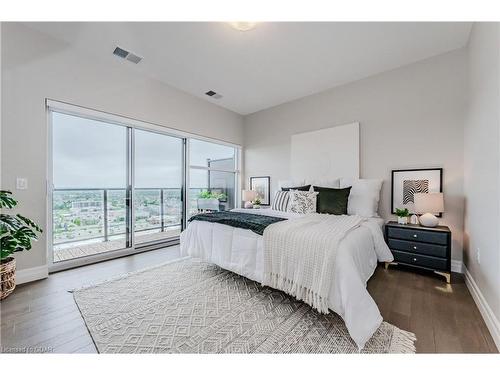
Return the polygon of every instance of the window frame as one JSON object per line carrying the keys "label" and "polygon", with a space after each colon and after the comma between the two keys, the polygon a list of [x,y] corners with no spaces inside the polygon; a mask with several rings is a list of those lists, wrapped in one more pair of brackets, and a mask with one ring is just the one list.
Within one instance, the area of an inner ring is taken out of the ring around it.
{"label": "window frame", "polygon": [[[186,221],[189,213],[189,198],[190,180],[189,178],[191,169],[199,170],[223,172],[234,173],[235,198],[234,196],[235,204],[235,208],[241,208],[241,153],[242,149],[241,146],[236,145],[232,145],[226,142],[221,143],[209,141],[205,139],[201,139],[194,137],[187,138],[186,146],[187,160],[186,166],[188,178],[186,182],[186,198],[185,203]],[[233,169],[228,169],[191,165],[190,161],[191,141],[192,139],[201,140],[210,143],[214,143],[234,148],[235,168]]]}
{"label": "window frame", "polygon": [[[190,140],[194,139],[235,148],[235,170],[224,170],[215,168],[192,166],[195,168],[234,173],[235,179],[235,207],[241,207],[241,160],[242,146],[237,144],[184,131],[174,128],[132,118],[127,116],[110,113],[47,98],[45,102],[47,130],[47,154],[46,187],[47,220],[46,235],[47,256],[49,272],[54,272],[79,266],[98,262],[123,256],[154,249],[155,244],[148,246],[141,244],[137,248],[133,233],[127,233],[127,248],[55,263],[53,255],[53,205],[52,196],[54,188],[53,183],[53,135],[52,112],[56,112],[87,119],[105,122],[114,125],[127,127],[127,191],[135,191],[134,170],[135,141],[134,143],[135,129],[156,133],[181,139],[183,143],[182,152],[182,181],[181,194],[183,202],[182,206],[181,231],[186,228],[187,222],[189,199],[189,173],[191,167],[189,161],[189,148]],[[134,225],[134,194],[130,193],[130,220],[129,227],[133,232]],[[176,238],[174,240],[162,242],[162,247],[178,244],[180,239]]]}

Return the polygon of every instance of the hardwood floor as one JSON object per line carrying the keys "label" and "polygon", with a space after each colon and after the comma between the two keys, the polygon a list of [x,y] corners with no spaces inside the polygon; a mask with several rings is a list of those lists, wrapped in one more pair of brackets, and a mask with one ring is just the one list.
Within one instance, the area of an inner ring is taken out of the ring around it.
{"label": "hardwood floor", "polygon": [[376,302],[385,321],[416,334],[417,340],[416,345],[417,353],[498,353],[495,344],[469,292],[461,274],[452,274],[451,284],[446,284],[443,279],[428,273],[411,270],[400,267],[385,269],[380,265],[368,284],[368,290]]}
{"label": "hardwood floor", "polygon": [[44,351],[59,353],[75,352],[80,353],[97,353],[94,345],[72,296],[68,291],[130,272],[151,266],[180,257],[178,246],[167,248],[133,255],[52,274],[46,279],[18,286],[12,295],[0,303],[1,337],[0,345],[2,352],[30,350]]}
{"label": "hardwood floor", "polygon": [[[175,246],[167,248],[134,255],[53,274],[47,279],[18,286],[13,294],[3,301],[0,306],[1,336],[0,346],[2,352],[26,351],[66,353],[96,353],[95,347],[69,290],[104,280],[179,257],[179,247]],[[417,337],[417,352],[426,353],[448,353],[452,352],[483,353],[497,352],[496,347],[465,284],[461,275],[453,274],[452,282],[449,286],[438,277],[426,274],[420,274],[397,268],[388,268],[378,267],[367,287],[377,303],[385,320],[403,329],[414,332]]]}

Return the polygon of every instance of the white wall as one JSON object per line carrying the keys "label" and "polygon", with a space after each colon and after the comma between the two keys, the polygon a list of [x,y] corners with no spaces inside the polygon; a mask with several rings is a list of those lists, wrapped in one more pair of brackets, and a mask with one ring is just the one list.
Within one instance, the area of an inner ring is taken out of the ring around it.
{"label": "white wall", "polygon": [[[465,209],[464,262],[466,266],[497,319],[500,320],[500,199],[500,57],[500,28],[498,23],[476,23],[472,31],[468,48],[469,103],[465,125],[464,164],[464,185],[466,200]],[[477,249],[480,250],[480,263],[477,258]]]}
{"label": "white wall", "polygon": [[[1,60],[0,66],[1,138],[0,148],[2,189],[13,190],[20,201],[19,211],[31,217],[46,228],[46,211],[45,186],[47,155],[47,129],[44,100],[50,98],[127,116],[190,132],[240,144],[245,140],[244,165],[246,185],[251,175],[271,175],[273,188],[277,188],[277,180],[289,178],[290,138],[292,134],[360,121],[361,139],[361,178],[384,178],[380,212],[383,217],[390,218],[390,169],[429,167],[444,167],[445,214],[441,222],[450,226],[453,232],[453,259],[461,260],[464,247],[464,262],[496,316],[500,320],[500,68],[500,29],[498,24],[475,24],[468,47],[249,115],[245,118],[141,75],[126,64],[117,63],[112,56],[102,61],[76,52],[63,43],[18,24],[2,23],[0,28]],[[31,252],[17,254],[19,270],[46,264],[46,239],[44,235]],[[15,191],[15,176],[29,178],[29,190]],[[476,255],[478,247],[481,255],[479,265]]]}
{"label": "white wall", "polygon": [[[1,153],[2,147],[1,148],[2,130],[2,105],[1,107],[2,99],[2,84],[1,86],[2,78],[2,32],[3,24],[4,23],[0,22],[0,166],[1,168],[2,155],[2,151]],[[2,182],[1,169],[0,167],[0,186],[2,186]]]}
{"label": "white wall", "polygon": [[[44,103],[46,97],[109,112],[242,145],[242,116],[140,75],[128,62],[118,60],[112,55],[101,60],[74,51],[62,42],[34,31],[20,24],[4,23],[2,33],[2,142],[2,162],[1,166],[2,188],[12,190],[20,201],[19,210],[46,228],[46,205],[47,125]],[[36,267],[46,264],[46,239],[44,234],[31,251],[17,254],[18,269]],[[15,176],[28,177],[30,189],[23,191],[15,190]]]}
{"label": "white wall", "polygon": [[385,219],[390,217],[390,193],[391,170],[424,167],[444,167],[445,212],[441,222],[450,226],[453,232],[452,259],[462,260],[463,213],[463,129],[466,81],[466,51],[461,49],[404,67],[271,108],[245,117],[244,136],[244,168],[247,185],[249,176],[270,175],[274,191],[279,180],[289,178],[290,138],[292,134],[355,122],[360,122],[360,173],[362,178],[384,178],[384,183],[381,198],[380,213]]}

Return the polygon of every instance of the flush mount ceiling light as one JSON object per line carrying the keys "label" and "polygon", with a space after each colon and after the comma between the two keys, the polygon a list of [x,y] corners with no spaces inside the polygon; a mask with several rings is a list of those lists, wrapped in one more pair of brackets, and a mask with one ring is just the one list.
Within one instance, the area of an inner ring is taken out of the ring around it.
{"label": "flush mount ceiling light", "polygon": [[257,22],[230,22],[229,24],[235,29],[239,31],[249,31],[255,28]]}

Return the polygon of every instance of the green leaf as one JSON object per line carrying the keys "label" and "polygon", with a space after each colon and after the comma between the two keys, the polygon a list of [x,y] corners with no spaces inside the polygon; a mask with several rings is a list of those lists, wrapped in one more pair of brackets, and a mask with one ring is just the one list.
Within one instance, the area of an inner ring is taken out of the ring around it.
{"label": "green leaf", "polygon": [[7,208],[11,209],[17,205],[17,201],[15,199],[11,197],[12,193],[12,192],[5,190],[0,190],[0,208]]}
{"label": "green leaf", "polygon": [[[12,215],[1,213],[0,216],[0,259],[4,259],[16,252],[32,249],[32,241],[37,240],[38,237],[38,233],[42,233],[42,228],[30,219],[20,214]],[[0,193],[0,208],[12,208],[17,205],[17,201],[11,197],[12,193],[8,191],[1,190]]]}
{"label": "green leaf", "polygon": [[399,217],[408,217],[409,215],[409,210],[406,208],[402,209],[398,208],[396,208],[396,215]]}
{"label": "green leaf", "polygon": [[36,224],[31,220],[19,214],[16,215],[16,216],[27,225],[33,228],[37,231],[41,233],[44,231]]}

